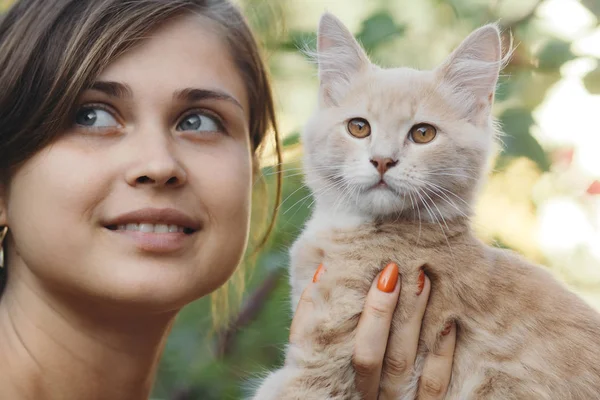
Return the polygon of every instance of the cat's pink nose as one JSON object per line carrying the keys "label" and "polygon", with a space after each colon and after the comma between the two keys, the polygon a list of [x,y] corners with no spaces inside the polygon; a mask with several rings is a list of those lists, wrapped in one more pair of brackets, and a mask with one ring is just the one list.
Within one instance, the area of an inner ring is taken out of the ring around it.
{"label": "cat's pink nose", "polygon": [[373,166],[377,169],[381,176],[382,176],[391,168],[395,166],[398,162],[397,160],[394,160],[390,158],[385,158],[375,157],[370,160],[370,161]]}

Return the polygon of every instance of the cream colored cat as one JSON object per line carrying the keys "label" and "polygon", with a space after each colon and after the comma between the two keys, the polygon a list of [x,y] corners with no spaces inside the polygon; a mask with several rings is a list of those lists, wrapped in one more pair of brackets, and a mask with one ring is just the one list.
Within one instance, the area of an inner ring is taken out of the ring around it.
{"label": "cream colored cat", "polygon": [[[317,53],[321,85],[317,110],[304,131],[306,178],[316,200],[314,213],[292,250],[291,284],[293,305],[321,262],[328,268],[315,288],[316,321],[311,330],[313,348],[288,347],[285,367],[269,376],[254,398],[262,400],[360,399],[355,389],[352,363],[354,332],[373,278],[390,261],[400,265],[403,289],[392,327],[397,330],[413,311],[420,269],[424,268],[433,285],[422,328],[417,361],[406,360],[410,375],[397,398],[414,400],[425,355],[437,346],[441,328],[448,320],[456,321],[458,332],[452,376],[446,399],[578,399],[583,400],[600,399],[600,315],[539,267],[509,251],[489,247],[474,237],[469,225],[473,202],[497,133],[490,113],[497,79],[503,61],[498,29],[491,24],[474,31],[435,71],[422,71],[407,68],[383,69],[372,64],[344,25],[328,13],[320,21]],[[380,388],[389,391],[384,373]]]}

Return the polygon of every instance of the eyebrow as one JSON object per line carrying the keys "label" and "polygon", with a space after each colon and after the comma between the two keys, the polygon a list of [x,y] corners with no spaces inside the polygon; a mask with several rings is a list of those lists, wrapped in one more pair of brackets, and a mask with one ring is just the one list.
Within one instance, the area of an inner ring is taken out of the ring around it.
{"label": "eyebrow", "polygon": [[[174,100],[189,102],[195,102],[209,99],[226,101],[231,103],[242,109],[243,108],[240,102],[234,97],[226,92],[215,90],[192,88],[187,88],[176,91],[173,96]],[[102,92],[111,97],[122,98],[133,98],[133,92],[129,86],[125,84],[112,81],[96,81],[91,85],[90,89]]]}
{"label": "eyebrow", "polygon": [[129,86],[118,82],[108,81],[96,81],[91,85],[90,90],[94,90],[102,92],[106,94],[111,97],[122,98],[129,98],[133,97],[133,92]]}
{"label": "eyebrow", "polygon": [[189,102],[194,102],[209,99],[226,101],[231,103],[242,109],[243,109],[242,105],[236,98],[229,94],[225,92],[214,90],[191,88],[187,88],[182,90],[176,91],[173,97],[176,101],[177,100]]}

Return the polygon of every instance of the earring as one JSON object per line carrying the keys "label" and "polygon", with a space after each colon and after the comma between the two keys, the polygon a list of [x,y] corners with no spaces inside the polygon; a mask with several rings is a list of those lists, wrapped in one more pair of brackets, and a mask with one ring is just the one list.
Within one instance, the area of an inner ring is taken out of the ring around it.
{"label": "earring", "polygon": [[0,233],[0,269],[4,267],[4,253],[3,242],[8,232],[8,228],[9,227],[5,226]]}

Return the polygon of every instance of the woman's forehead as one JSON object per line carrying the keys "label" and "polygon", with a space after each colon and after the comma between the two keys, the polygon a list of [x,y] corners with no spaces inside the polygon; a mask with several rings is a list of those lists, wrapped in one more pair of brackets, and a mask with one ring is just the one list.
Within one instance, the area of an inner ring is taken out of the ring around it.
{"label": "woman's forehead", "polygon": [[130,87],[134,96],[160,95],[171,96],[175,93],[189,88],[208,89],[229,95],[241,105],[247,116],[249,112],[248,97],[242,76],[231,56],[230,49],[219,28],[215,24],[203,17],[194,15],[172,20],[150,34],[148,38],[113,62],[100,74],[97,80],[122,83]]}

